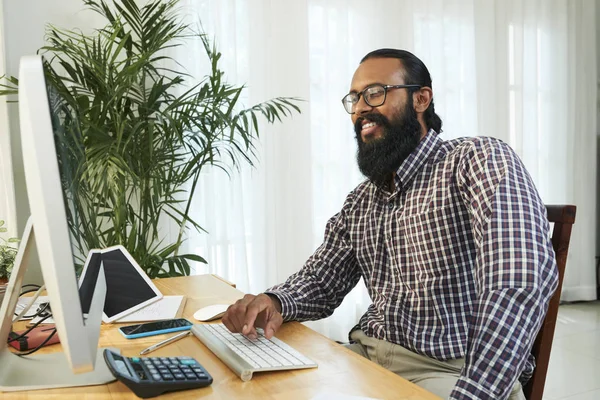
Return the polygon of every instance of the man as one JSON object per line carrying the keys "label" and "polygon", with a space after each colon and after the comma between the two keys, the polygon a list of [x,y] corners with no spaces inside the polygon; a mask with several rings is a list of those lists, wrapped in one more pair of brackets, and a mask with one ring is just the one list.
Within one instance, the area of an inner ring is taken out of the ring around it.
{"label": "man", "polygon": [[373,302],[350,334],[350,348],[441,397],[456,399],[523,399],[521,384],[531,376],[535,363],[530,352],[558,278],[544,205],[518,156],[504,142],[491,138],[478,137],[443,141],[439,136],[441,121],[434,111],[431,78],[425,65],[410,52],[382,48],[366,55],[354,74],[349,94],[344,97],[343,103],[355,126],[358,145],[358,165],[368,179],[349,194],[340,212],[328,221],[324,242],[300,270],[286,281],[257,296],[248,295],[230,307],[222,320],[229,329],[252,337],[256,335],[255,327],[263,327],[267,338],[272,337],[283,321],[320,319],[329,316],[362,276]]}

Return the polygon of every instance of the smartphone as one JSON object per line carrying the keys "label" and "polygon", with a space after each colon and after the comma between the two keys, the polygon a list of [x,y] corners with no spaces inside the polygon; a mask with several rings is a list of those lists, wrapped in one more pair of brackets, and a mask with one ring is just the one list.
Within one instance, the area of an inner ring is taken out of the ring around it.
{"label": "smartphone", "polygon": [[190,330],[193,325],[191,322],[186,319],[181,318],[138,324],[119,327],[118,329],[123,336],[128,339],[131,339],[179,331]]}

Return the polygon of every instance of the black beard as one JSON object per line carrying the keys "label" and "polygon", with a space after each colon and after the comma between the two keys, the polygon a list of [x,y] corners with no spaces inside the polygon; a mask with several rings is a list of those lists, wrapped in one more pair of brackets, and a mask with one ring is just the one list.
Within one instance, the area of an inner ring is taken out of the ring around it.
{"label": "black beard", "polygon": [[[407,104],[403,114],[398,113],[391,121],[383,115],[375,113],[363,115],[356,121],[355,128],[356,138],[358,143],[357,160],[360,171],[371,181],[379,187],[387,188],[392,176],[404,161],[416,148],[420,142],[421,132],[421,127],[412,104]],[[364,119],[377,123],[383,130],[382,137],[365,143],[362,139],[360,133]]]}

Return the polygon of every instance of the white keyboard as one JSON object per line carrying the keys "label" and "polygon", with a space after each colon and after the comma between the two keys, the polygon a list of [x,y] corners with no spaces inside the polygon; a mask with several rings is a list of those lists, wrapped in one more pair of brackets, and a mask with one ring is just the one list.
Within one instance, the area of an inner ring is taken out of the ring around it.
{"label": "white keyboard", "polygon": [[191,328],[192,333],[244,381],[249,381],[252,377],[253,372],[260,371],[268,371],[313,368],[317,367],[316,363],[303,355],[282,341],[274,337],[269,340],[265,338],[261,329],[257,329],[258,336],[257,340],[251,340],[239,333],[232,333],[222,324],[196,324]]}

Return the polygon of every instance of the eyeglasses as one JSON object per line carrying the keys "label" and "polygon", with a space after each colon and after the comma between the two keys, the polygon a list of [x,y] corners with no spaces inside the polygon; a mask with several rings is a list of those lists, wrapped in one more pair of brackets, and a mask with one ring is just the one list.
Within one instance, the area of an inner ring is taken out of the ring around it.
{"label": "eyeglasses", "polygon": [[349,93],[342,99],[342,103],[345,109],[349,114],[355,114],[354,108],[362,95],[366,104],[372,107],[377,107],[383,105],[386,99],[388,89],[405,88],[421,88],[421,85],[410,84],[408,85],[388,85],[375,84],[368,86],[360,92],[353,92]]}

